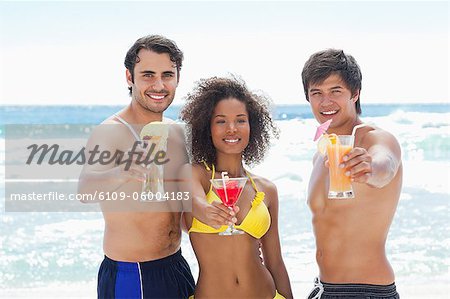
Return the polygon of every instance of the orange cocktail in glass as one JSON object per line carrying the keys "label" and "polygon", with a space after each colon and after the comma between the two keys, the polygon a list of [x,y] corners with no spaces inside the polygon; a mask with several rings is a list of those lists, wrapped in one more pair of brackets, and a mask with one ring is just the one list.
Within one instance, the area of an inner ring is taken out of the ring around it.
{"label": "orange cocktail in glass", "polygon": [[328,137],[329,141],[326,148],[329,164],[329,189],[328,198],[337,199],[353,198],[354,196],[350,176],[346,176],[345,173],[348,169],[338,167],[343,162],[342,157],[351,151],[353,147],[354,136],[350,135],[340,135],[330,134]]}

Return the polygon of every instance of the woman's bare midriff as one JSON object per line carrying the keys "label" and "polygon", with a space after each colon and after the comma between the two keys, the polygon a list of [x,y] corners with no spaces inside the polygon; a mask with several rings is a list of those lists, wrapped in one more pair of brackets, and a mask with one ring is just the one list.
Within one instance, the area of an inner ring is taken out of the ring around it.
{"label": "woman's bare midriff", "polygon": [[195,298],[273,298],[275,294],[275,285],[271,275],[267,268],[263,265],[259,256],[259,241],[247,234],[236,236],[228,236],[210,235],[209,238],[197,238],[201,234],[191,233],[190,237],[199,263],[200,269],[199,277],[195,292]]}

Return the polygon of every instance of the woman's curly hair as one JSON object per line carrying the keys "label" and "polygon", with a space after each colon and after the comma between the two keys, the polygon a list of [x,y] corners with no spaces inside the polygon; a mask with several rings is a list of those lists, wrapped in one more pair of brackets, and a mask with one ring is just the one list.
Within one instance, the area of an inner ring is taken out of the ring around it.
{"label": "woman's curly hair", "polygon": [[180,113],[180,117],[187,125],[187,136],[191,143],[192,162],[199,163],[203,161],[209,164],[216,164],[216,150],[213,144],[211,133],[211,120],[213,111],[218,102],[225,99],[234,98],[245,104],[249,119],[250,130],[249,143],[243,153],[243,159],[247,165],[252,165],[261,162],[269,147],[271,136],[279,138],[279,131],[272,119],[270,114],[269,107],[271,102],[269,98],[263,95],[259,95],[249,91],[244,81],[236,77],[228,78],[223,78],[214,77],[206,79],[201,79],[197,84],[193,91],[186,96],[186,103]]}

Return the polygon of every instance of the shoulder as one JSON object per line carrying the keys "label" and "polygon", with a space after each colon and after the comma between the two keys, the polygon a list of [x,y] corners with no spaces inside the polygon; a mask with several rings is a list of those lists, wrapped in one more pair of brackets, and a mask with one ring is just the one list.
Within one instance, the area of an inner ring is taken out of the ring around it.
{"label": "shoulder", "polygon": [[395,136],[391,133],[383,129],[373,125],[369,125],[365,127],[360,129],[359,129],[356,135],[357,140],[355,141],[356,145],[364,148],[368,149],[375,146],[375,147],[380,146],[388,148],[394,151],[400,151],[400,146]]}
{"label": "shoulder", "polygon": [[273,182],[266,178],[257,175],[251,174],[252,178],[254,181],[259,191],[263,192],[267,195],[266,196],[272,199],[273,198],[277,198],[278,191],[276,186]]}
{"label": "shoulder", "polygon": [[252,175],[253,181],[254,179],[256,186],[257,184],[258,191],[263,192],[265,193],[264,201],[267,207],[270,209],[278,207],[278,193],[276,185],[271,181],[270,180],[256,175]]}
{"label": "shoulder", "polygon": [[195,163],[193,164],[187,163],[183,165],[182,170],[184,175],[187,176],[191,177],[195,180],[197,181],[201,181],[203,185],[206,182],[208,182],[212,175],[212,171],[211,170],[207,170],[203,164]]}
{"label": "shoulder", "polygon": [[197,163],[192,163],[194,164],[189,164],[192,169],[192,172],[196,174],[197,175],[206,175],[208,171],[203,164]]}
{"label": "shoulder", "polygon": [[[109,132],[107,131],[115,132],[121,136],[121,134],[127,134],[129,133],[129,129],[124,125],[120,122],[118,121],[114,115],[111,115],[111,116],[102,121],[96,128],[96,129],[101,131],[104,132]],[[110,137],[114,137],[114,135],[112,136],[108,136]]]}
{"label": "shoulder", "polygon": [[201,184],[206,194],[209,189],[211,184],[210,180],[212,177],[212,172],[211,168],[207,169],[203,163],[194,163],[191,165],[192,169],[192,175],[193,179]]}
{"label": "shoulder", "polygon": [[106,124],[120,124],[120,123],[115,116],[116,115],[112,115],[102,121],[101,124],[101,125]]}
{"label": "shoulder", "polygon": [[100,124],[94,127],[91,132],[88,143],[91,145],[98,145],[101,147],[114,147],[119,149],[123,149],[128,147],[132,144],[134,140],[130,134],[129,130],[122,124],[115,121],[113,117],[109,117],[111,118],[106,119]]}

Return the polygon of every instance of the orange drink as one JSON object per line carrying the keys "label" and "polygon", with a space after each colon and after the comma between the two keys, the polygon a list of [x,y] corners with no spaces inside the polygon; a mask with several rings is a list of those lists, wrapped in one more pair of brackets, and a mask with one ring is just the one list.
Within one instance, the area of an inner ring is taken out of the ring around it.
{"label": "orange drink", "polygon": [[339,199],[353,198],[354,196],[351,183],[350,176],[346,176],[345,173],[347,169],[338,167],[343,162],[342,157],[352,150],[353,144],[354,136],[350,135],[338,135],[332,134],[328,136],[329,141],[326,148],[329,164],[329,189],[328,198]]}

